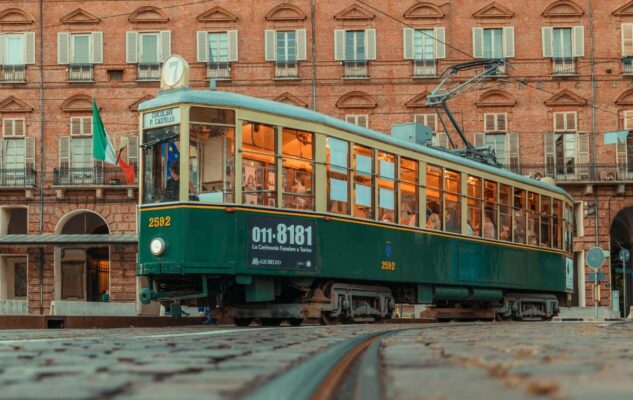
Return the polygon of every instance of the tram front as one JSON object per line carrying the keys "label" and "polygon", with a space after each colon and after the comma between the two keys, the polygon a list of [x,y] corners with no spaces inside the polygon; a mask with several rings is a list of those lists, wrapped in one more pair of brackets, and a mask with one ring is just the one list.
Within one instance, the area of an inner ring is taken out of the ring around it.
{"label": "tram front", "polygon": [[150,284],[139,294],[144,303],[154,300],[205,298],[214,289],[207,286],[220,281],[222,275],[231,274],[235,271],[235,214],[225,204],[234,202],[234,160],[235,110],[191,105],[182,100],[183,92],[173,94],[165,93],[145,104],[146,111],[142,115],[141,203],[139,217],[139,262],[136,275],[149,277]]}

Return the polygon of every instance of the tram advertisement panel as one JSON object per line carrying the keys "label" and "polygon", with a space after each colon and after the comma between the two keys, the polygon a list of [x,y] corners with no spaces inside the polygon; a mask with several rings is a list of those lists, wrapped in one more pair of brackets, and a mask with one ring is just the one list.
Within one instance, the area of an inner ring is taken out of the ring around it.
{"label": "tram advertisement panel", "polygon": [[316,271],[316,230],[315,221],[306,219],[249,215],[248,220],[248,237],[247,242],[248,250],[249,268],[266,268],[311,271]]}

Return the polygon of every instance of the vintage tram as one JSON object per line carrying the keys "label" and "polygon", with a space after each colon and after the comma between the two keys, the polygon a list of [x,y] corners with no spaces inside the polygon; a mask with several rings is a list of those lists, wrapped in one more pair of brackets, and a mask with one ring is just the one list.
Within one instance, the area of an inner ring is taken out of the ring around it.
{"label": "vintage tram", "polygon": [[[285,320],[296,326],[306,319],[318,319],[326,323],[343,320],[376,320],[390,317],[396,303],[424,303],[443,307],[492,308],[499,317],[553,317],[560,303],[573,288],[572,239],[572,198],[558,187],[468,159],[421,143],[416,134],[393,135],[378,132],[299,107],[216,90],[195,91],[183,86],[161,91],[157,97],[140,104],[142,140],[138,273],[149,283],[139,294],[144,304],[153,300],[172,303],[172,313],[183,301],[218,306],[240,326],[257,320],[266,325],[276,325]],[[406,132],[416,132],[416,126],[404,127]]]}

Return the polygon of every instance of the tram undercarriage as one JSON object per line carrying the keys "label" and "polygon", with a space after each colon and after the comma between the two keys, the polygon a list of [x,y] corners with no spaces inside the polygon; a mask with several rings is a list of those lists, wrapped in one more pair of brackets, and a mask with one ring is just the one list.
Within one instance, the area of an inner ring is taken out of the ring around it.
{"label": "tram undercarriage", "polygon": [[[301,325],[304,321],[325,324],[375,322],[393,318],[396,302],[415,303],[415,289],[401,286],[392,287],[351,282],[314,281],[283,282],[270,278],[275,288],[273,301],[248,301],[246,286],[225,278],[218,277],[210,279],[201,278],[202,286],[198,291],[193,284],[177,284],[173,281],[154,282],[153,290],[143,289],[140,296],[143,303],[153,300],[169,303],[172,316],[179,316],[181,303],[188,302],[216,307],[215,313],[225,320],[229,319],[239,326],[247,326],[255,320],[265,326],[276,326],[286,321],[293,326]],[[550,320],[560,312],[558,298],[551,294],[519,293],[506,293],[499,299],[482,299],[481,290],[466,288],[431,287],[434,299],[429,308],[419,318],[438,321],[483,319],[512,320]],[[454,295],[447,300],[447,293]]]}

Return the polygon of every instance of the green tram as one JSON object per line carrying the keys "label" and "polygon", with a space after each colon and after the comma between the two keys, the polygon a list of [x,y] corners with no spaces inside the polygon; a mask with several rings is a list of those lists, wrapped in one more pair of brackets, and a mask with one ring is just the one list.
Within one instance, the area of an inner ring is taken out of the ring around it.
{"label": "green tram", "polygon": [[286,320],[295,326],[307,319],[325,322],[390,318],[396,303],[425,303],[440,307],[493,308],[498,317],[514,318],[527,317],[551,318],[573,287],[572,248],[572,198],[561,188],[452,154],[445,150],[416,143],[415,136],[400,139],[295,106],[219,91],[197,91],[183,88],[161,91],[157,98],[141,103],[142,145],[138,276],[147,277],[150,284],[139,293],[144,304],[154,300],[172,303],[172,313],[183,302],[220,307],[240,326],[255,320],[271,326]]}

